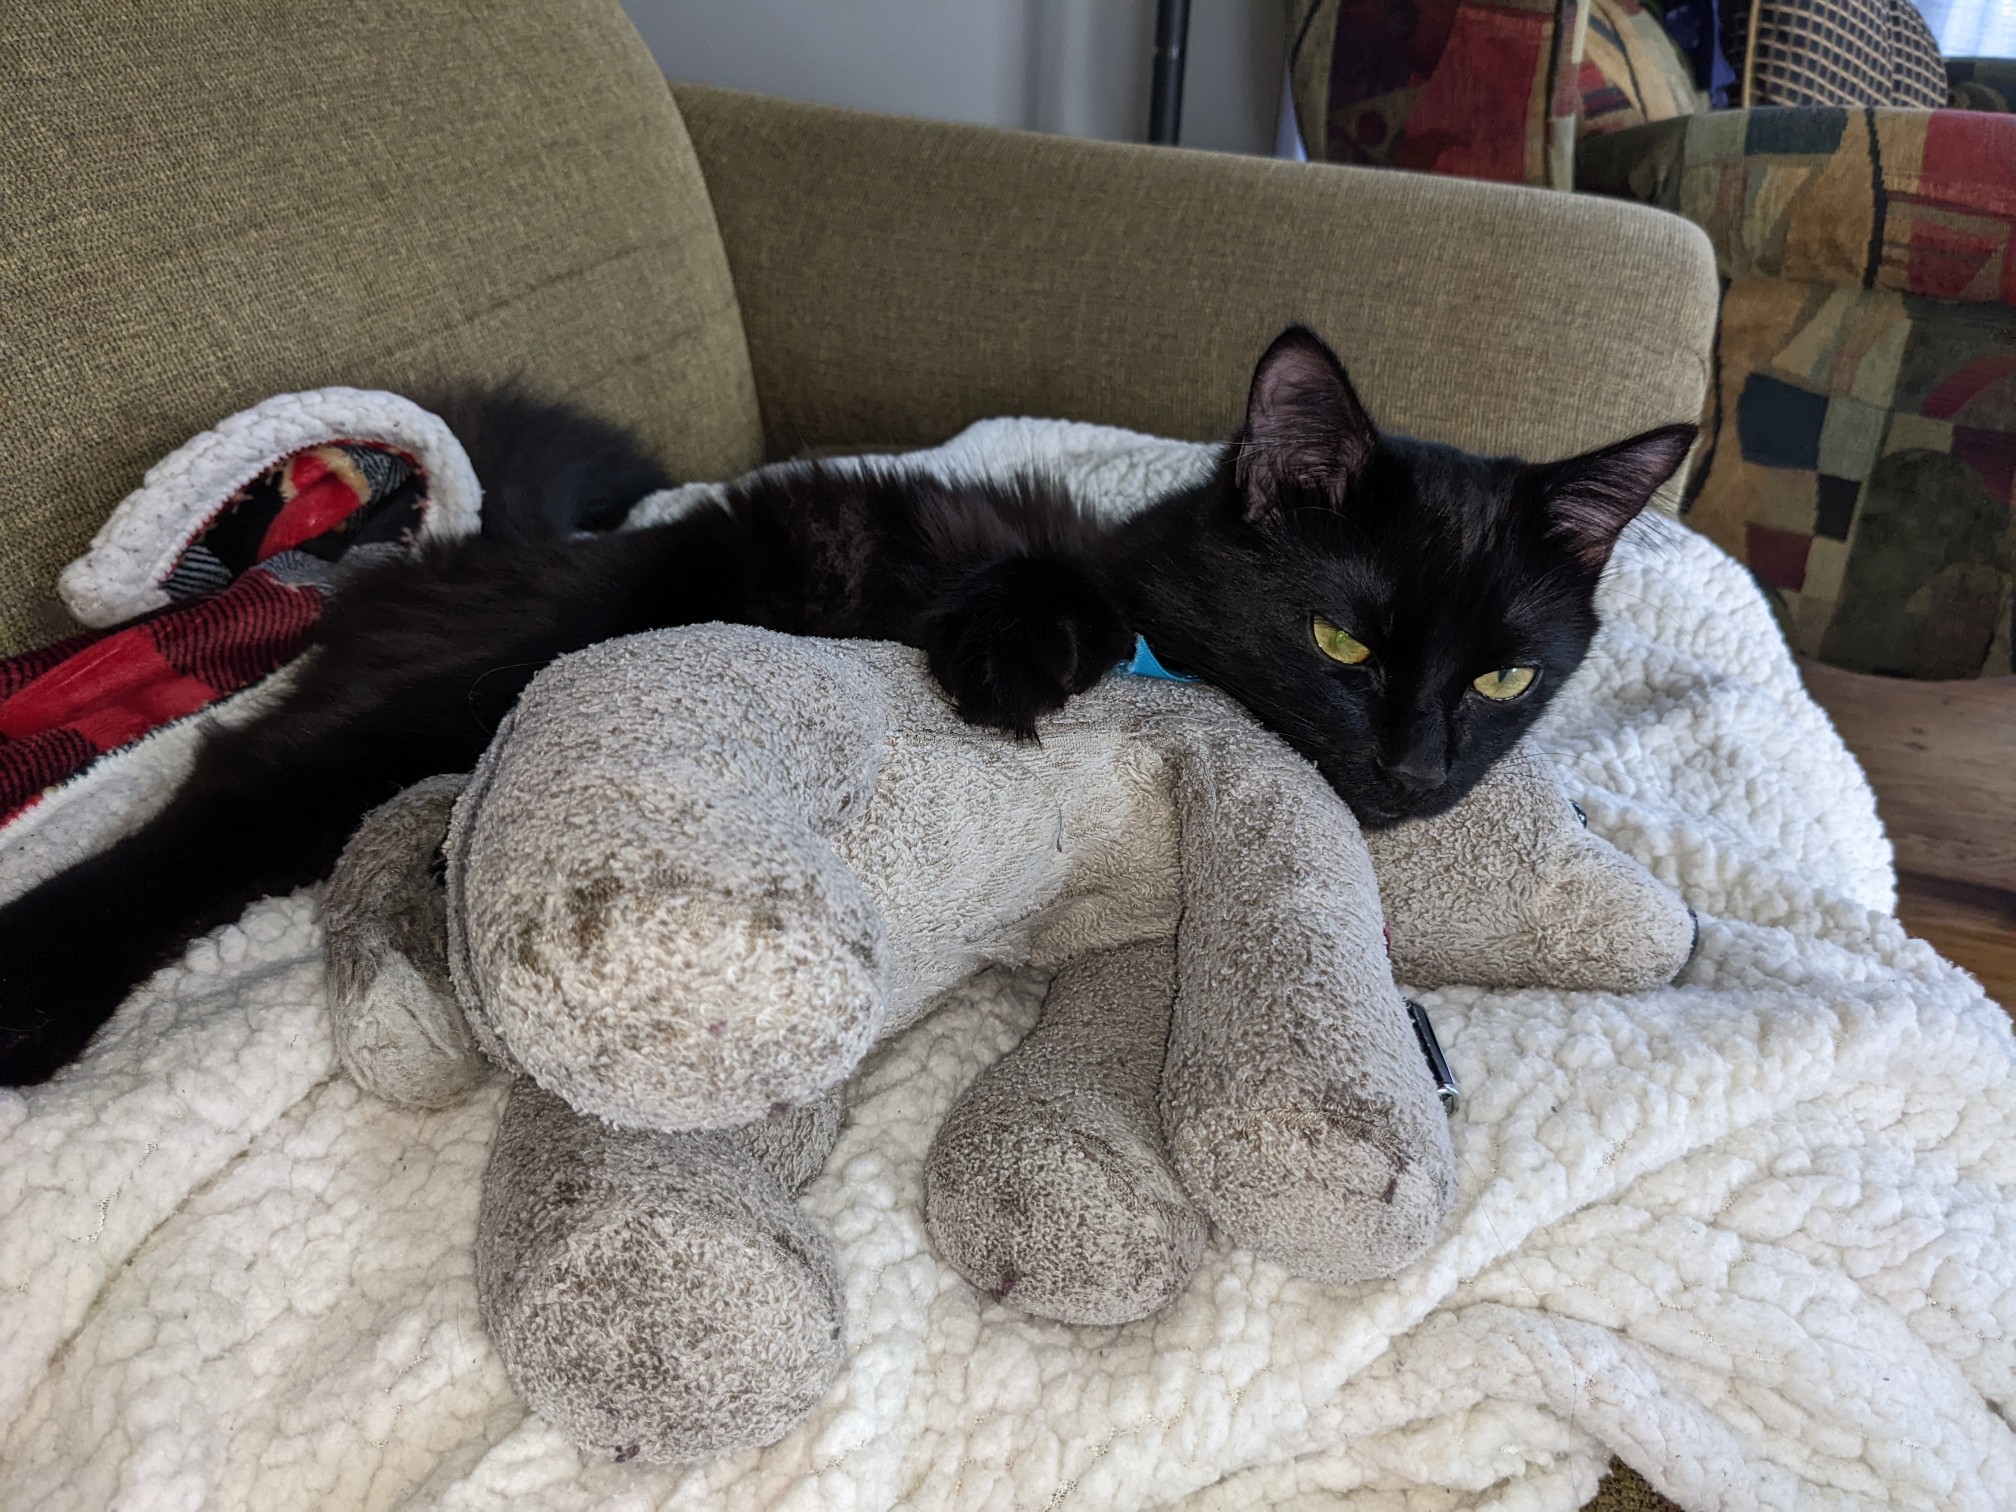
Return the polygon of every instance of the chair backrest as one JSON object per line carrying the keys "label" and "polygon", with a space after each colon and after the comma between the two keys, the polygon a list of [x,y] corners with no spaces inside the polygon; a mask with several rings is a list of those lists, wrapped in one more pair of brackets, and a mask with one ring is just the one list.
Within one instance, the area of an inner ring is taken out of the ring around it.
{"label": "chair backrest", "polygon": [[507,376],[638,426],[676,474],[727,476],[760,460],[761,427],[736,298],[703,181],[667,86],[615,0],[378,0],[366,7],[334,0],[156,0],[132,6],[52,0],[7,7],[0,25],[0,184],[0,321],[0,650],[14,649],[61,628],[48,609],[53,578],[152,461],[230,412],[273,392],[342,383],[410,392]]}

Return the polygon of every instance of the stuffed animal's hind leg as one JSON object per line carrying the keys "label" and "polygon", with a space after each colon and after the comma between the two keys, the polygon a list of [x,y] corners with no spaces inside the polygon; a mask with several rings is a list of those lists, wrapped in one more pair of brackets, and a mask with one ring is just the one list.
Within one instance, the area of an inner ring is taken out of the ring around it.
{"label": "stuffed animal's hind leg", "polygon": [[438,862],[455,803],[466,785],[466,776],[430,777],[366,814],[337,862],[322,903],[328,1006],[336,1049],[352,1079],[371,1093],[402,1105],[440,1108],[460,1099],[488,1073],[450,982],[446,942],[446,904]]}
{"label": "stuffed animal's hind leg", "polygon": [[579,1114],[523,1077],[512,1088],[485,1180],[476,1253],[476,1280],[484,1323],[514,1385],[530,1407],[582,1448],[620,1459],[691,1461],[776,1441],[825,1393],[843,1355],[844,1294],[830,1242],[794,1202],[790,1186],[818,1168],[837,1131],[837,1104],[829,1100],[770,1121],[753,1139],[748,1131],[665,1134],[619,1130]]}
{"label": "stuffed animal's hind leg", "polygon": [[1671,981],[1690,959],[1698,942],[1698,921],[1685,902],[1634,859],[1586,829],[1550,767],[1526,750],[1516,750],[1497,763],[1466,799],[1444,814],[1367,835],[1391,936],[1393,969],[1400,980],[1422,988],[1454,983],[1633,992]]}
{"label": "stuffed animal's hind leg", "polygon": [[1083,957],[1069,964],[1054,981],[1036,1030],[973,1085],[954,1107],[930,1151],[925,1180],[926,1220],[940,1253],[978,1289],[1025,1310],[1067,1322],[1108,1325],[1146,1316],[1180,1295],[1201,1261],[1206,1224],[1184,1192],[1165,1149],[1156,1103],[1175,988],[1174,942],[1161,938]]}

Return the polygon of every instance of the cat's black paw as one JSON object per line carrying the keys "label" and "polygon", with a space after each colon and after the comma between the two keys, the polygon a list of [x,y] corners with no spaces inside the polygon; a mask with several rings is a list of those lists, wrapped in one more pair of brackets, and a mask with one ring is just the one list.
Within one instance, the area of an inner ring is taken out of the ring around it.
{"label": "cat's black paw", "polygon": [[1064,561],[1023,558],[994,563],[967,574],[934,609],[923,627],[923,644],[931,670],[967,722],[1033,737],[1038,718],[1061,707],[1069,697],[1092,686],[1124,659],[1133,638],[1114,605],[1089,573]]}

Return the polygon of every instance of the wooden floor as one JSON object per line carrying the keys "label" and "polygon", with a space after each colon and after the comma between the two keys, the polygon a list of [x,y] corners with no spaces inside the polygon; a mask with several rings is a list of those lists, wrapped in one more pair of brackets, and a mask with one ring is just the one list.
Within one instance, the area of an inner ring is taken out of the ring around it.
{"label": "wooden floor", "polygon": [[1979,977],[1991,997],[2016,1014],[2016,676],[1934,684],[1870,677],[1805,662],[1806,682],[1866,769],[1897,852],[1900,887],[1899,916],[1909,929]]}
{"label": "wooden floor", "polygon": [[1898,915],[1911,933],[1932,943],[1943,955],[1970,971],[1981,981],[1989,996],[2016,1015],[2016,893],[1955,883],[1909,873],[1900,873]]}

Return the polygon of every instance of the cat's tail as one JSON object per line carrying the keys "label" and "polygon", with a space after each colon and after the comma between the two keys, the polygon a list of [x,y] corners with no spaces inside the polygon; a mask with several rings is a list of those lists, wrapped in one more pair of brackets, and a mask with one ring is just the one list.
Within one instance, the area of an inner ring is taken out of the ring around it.
{"label": "cat's tail", "polygon": [[519,542],[559,539],[576,532],[613,530],[645,495],[669,486],[672,480],[631,431],[566,403],[538,399],[517,383],[494,386],[452,388],[418,401],[441,417],[464,447],[483,490],[482,534],[489,539]]}
{"label": "cat's tail", "polygon": [[76,1057],[136,984],[177,955],[190,938],[235,919],[248,903],[267,894],[285,892],[328,871],[355,821],[360,796],[352,785],[318,789],[318,775],[303,771],[230,781],[198,780],[133,835],[37,887],[0,911],[0,1084],[18,1086],[42,1081]]}

